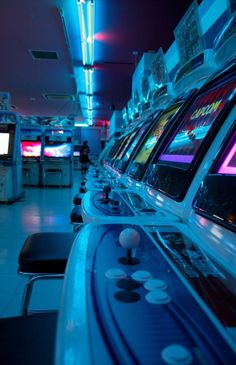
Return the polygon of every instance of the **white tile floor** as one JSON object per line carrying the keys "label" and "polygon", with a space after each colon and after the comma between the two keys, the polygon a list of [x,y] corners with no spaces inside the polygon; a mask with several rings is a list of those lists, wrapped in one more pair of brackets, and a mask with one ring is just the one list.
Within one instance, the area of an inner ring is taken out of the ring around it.
{"label": "white tile floor", "polygon": [[[10,205],[0,204],[0,317],[14,316],[19,314],[20,306],[23,290],[25,283],[25,278],[17,274],[17,269],[18,255],[27,236],[32,233],[53,231],[54,232],[66,231],[71,232],[72,228],[70,221],[70,214],[73,204],[72,202],[74,194],[77,193],[80,185],[81,175],[79,171],[75,171],[74,176],[74,184],[72,188],[38,188],[34,187],[30,188],[24,188],[26,193],[25,198]],[[46,308],[58,308],[60,300],[62,281],[53,281],[36,284],[31,303],[31,308],[35,308],[39,309]]]}

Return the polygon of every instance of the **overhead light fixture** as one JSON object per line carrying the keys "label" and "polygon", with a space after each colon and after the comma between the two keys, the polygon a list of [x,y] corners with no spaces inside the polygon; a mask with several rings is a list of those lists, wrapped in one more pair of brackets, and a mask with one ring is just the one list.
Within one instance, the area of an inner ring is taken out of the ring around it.
{"label": "overhead light fixture", "polygon": [[95,14],[95,5],[93,0],[89,0],[91,1],[87,1],[87,21],[88,31],[87,36],[88,56],[88,63],[92,65],[94,64],[94,34]]}
{"label": "overhead light fixture", "polygon": [[87,127],[88,125],[88,123],[75,122],[74,125],[76,127]]}
{"label": "overhead light fixture", "polygon": [[92,100],[93,90],[93,79],[94,53],[94,36],[95,14],[95,0],[77,0],[78,5],[79,25],[80,27],[81,41],[82,57],[83,69],[85,77],[85,92],[86,96],[87,110],[88,118],[92,120],[93,104]]}
{"label": "overhead light fixture", "polygon": [[80,0],[78,0],[78,9],[79,23],[81,39],[82,58],[83,65],[86,65],[87,63],[87,36],[85,20],[84,11],[84,1]]}
{"label": "overhead light fixture", "polygon": [[78,0],[78,11],[80,31],[81,36],[82,58],[83,65],[94,65],[94,35],[95,13],[95,0],[89,0],[81,1],[83,0]]}
{"label": "overhead light fixture", "polygon": [[85,76],[85,82],[86,94],[92,94],[93,92],[93,80],[92,76],[93,72],[93,68],[88,68],[85,66],[83,70],[84,70]]}

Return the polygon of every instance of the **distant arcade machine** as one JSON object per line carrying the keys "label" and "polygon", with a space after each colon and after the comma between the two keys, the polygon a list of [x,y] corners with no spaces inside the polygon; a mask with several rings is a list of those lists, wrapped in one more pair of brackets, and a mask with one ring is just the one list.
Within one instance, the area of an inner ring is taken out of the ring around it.
{"label": "distant arcade machine", "polygon": [[73,141],[72,130],[50,129],[45,130],[45,134],[43,150],[42,175],[42,182],[43,186],[72,186],[73,182]]}
{"label": "distant arcade machine", "polygon": [[41,129],[37,128],[30,129],[21,129],[21,151],[22,159],[23,185],[38,186],[41,184],[41,164],[42,142],[42,133]]}
{"label": "distant arcade machine", "polygon": [[19,116],[12,112],[4,111],[0,111],[0,202],[11,203],[18,199],[22,197],[22,164],[20,142],[20,131]]}

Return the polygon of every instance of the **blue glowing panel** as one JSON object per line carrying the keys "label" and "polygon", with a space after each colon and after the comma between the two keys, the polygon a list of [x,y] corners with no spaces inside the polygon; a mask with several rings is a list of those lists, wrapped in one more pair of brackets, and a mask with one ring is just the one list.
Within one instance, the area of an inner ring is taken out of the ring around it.
{"label": "blue glowing panel", "polygon": [[71,143],[65,143],[53,142],[49,142],[46,146],[45,144],[44,153],[44,157],[49,158],[67,158],[71,156],[72,151],[72,147]]}

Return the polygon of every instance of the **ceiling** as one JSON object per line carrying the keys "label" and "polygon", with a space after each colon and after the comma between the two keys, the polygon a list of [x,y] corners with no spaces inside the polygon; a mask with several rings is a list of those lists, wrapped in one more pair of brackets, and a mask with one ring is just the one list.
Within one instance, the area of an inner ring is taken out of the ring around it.
{"label": "ceiling", "polygon": [[[5,91],[11,94],[12,109],[24,116],[32,115],[47,116],[76,116],[78,120],[83,120],[83,110],[78,95],[82,95],[83,81],[81,77],[82,61],[78,16],[76,0],[13,0],[1,2],[0,23],[1,38],[0,47],[0,91]],[[94,70],[93,74],[94,90],[93,103],[94,109],[93,116],[96,124],[109,120],[114,109],[121,110],[131,97],[131,81],[135,66],[141,57],[143,52],[150,50],[158,50],[161,46],[165,52],[174,40],[173,31],[189,6],[193,2],[190,0],[96,0],[95,36],[94,51]],[[56,52],[58,59],[34,59],[30,50]],[[53,94],[48,100],[45,94]]]}

